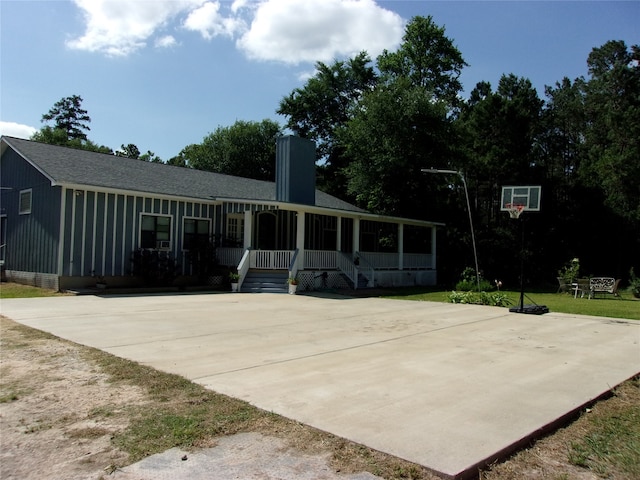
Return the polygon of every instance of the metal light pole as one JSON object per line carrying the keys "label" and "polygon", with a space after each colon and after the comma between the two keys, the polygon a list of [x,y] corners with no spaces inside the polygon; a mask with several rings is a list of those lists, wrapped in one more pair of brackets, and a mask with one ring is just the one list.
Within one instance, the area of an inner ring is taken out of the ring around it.
{"label": "metal light pole", "polygon": [[477,253],[474,230],[473,226],[471,209],[467,186],[465,178],[462,172],[456,170],[436,169],[433,168],[429,169],[421,169],[421,172],[435,174],[454,174],[458,175],[461,179],[463,183],[465,194],[471,232],[474,255],[476,276],[478,292],[480,292],[480,279]]}

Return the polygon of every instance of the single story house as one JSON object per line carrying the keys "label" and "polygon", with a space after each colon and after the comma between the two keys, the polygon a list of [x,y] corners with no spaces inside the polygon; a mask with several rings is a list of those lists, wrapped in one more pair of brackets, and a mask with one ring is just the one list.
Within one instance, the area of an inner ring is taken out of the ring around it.
{"label": "single story house", "polygon": [[181,267],[181,274],[189,276],[193,267],[186,259],[193,241],[206,239],[214,243],[218,263],[239,271],[241,291],[260,291],[259,273],[272,272],[282,276],[282,284],[291,276],[299,279],[299,289],[416,285],[434,285],[436,281],[436,228],[443,225],[431,222],[372,214],[315,188],[315,144],[295,136],[278,138],[275,183],[131,159],[3,136],[0,140],[1,151],[0,258],[7,278],[14,281],[61,290],[94,286],[98,277],[115,286],[132,284],[132,253],[141,250],[168,253]]}

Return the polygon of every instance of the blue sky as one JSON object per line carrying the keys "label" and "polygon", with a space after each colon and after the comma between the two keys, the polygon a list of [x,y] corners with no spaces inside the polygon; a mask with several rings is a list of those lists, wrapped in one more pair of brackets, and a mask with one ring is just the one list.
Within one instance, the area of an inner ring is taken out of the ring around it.
{"label": "blue sky", "polygon": [[78,94],[91,118],[89,139],[117,150],[121,144],[135,143],[143,153],[150,149],[166,161],[188,144],[199,142],[218,127],[231,125],[237,120],[259,121],[268,118],[285,123],[275,112],[281,99],[312,75],[315,61],[333,62],[366,49],[374,59],[383,49],[394,50],[400,43],[405,24],[413,15],[432,16],[437,24],[443,26],[469,65],[461,76],[466,96],[479,81],[488,80],[495,88],[502,73],[529,78],[543,97],[545,85],[551,85],[565,77],[587,76],[586,58],[592,49],[610,40],[624,40],[628,46],[640,43],[640,2],[636,1],[530,1],[318,0],[140,1],[136,0],[14,1],[0,0],[0,134],[27,137],[42,126],[41,118],[60,98]]}

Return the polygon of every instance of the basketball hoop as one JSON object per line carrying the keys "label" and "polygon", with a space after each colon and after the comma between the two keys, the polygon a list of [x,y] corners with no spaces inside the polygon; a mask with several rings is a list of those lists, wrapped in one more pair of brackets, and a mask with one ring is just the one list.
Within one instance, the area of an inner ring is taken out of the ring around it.
{"label": "basketball hoop", "polygon": [[510,218],[515,219],[519,218],[519,217],[524,210],[525,206],[520,204],[506,203],[505,208],[508,212],[510,216]]}

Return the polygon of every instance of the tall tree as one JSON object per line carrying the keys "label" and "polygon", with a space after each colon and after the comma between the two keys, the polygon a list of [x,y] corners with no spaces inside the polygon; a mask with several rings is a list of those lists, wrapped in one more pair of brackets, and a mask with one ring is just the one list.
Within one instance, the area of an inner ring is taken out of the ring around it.
{"label": "tall tree", "polygon": [[586,114],[589,120],[586,132],[586,144],[587,154],[580,173],[586,184],[599,186],[604,191],[606,204],[621,216],[640,225],[640,47],[635,45],[628,49],[624,41],[609,41],[601,47],[592,49],[587,61],[590,77],[585,86],[585,102]]}
{"label": "tall tree", "polygon": [[462,88],[459,78],[463,68],[466,64],[461,53],[450,38],[445,35],[445,28],[437,26],[431,16],[424,17],[416,16],[407,24],[401,45],[398,50],[394,52],[384,51],[377,59],[378,68],[383,75],[392,78],[407,77],[413,86],[422,87],[440,101],[445,101],[452,105],[458,105],[458,95]]}
{"label": "tall tree", "polygon": [[49,126],[44,126],[43,128],[33,134],[30,139],[38,142],[86,150],[100,153],[113,154],[113,150],[109,147],[96,144],[90,140],[72,139],[68,139],[66,132],[61,129],[53,128]]}
{"label": "tall tree", "polygon": [[120,149],[122,150],[116,151],[116,156],[123,157],[131,158],[132,159],[136,159],[140,158],[140,151],[138,147],[134,144],[130,144],[126,145],[122,144]]}
{"label": "tall tree", "polygon": [[297,88],[290,94],[281,100],[277,113],[286,116],[288,120],[285,126],[298,135],[316,142],[317,154],[320,161],[319,170],[319,186],[330,193],[345,197],[346,181],[342,171],[346,165],[344,149],[337,141],[336,132],[353,116],[354,110],[365,93],[371,91],[378,81],[367,52],[362,52],[355,57],[346,61],[335,61],[331,66],[318,61],[316,65],[316,74],[301,88]]}
{"label": "tall tree", "polygon": [[356,198],[359,204],[375,212],[423,217],[424,186],[428,180],[419,172],[422,166],[447,166],[452,153],[452,146],[458,144],[451,120],[461,86],[458,77],[465,64],[461,54],[445,34],[444,29],[435,25],[430,17],[414,17],[407,26],[402,44],[396,52],[385,51],[377,60],[381,78],[374,89],[364,94],[352,118],[340,132],[340,137],[346,147],[351,163],[347,169],[349,190]]}
{"label": "tall tree", "polygon": [[88,140],[85,131],[91,130],[88,124],[91,120],[86,111],[81,106],[83,99],[78,94],[63,98],[54,104],[47,114],[42,115],[42,122],[54,121],[54,128],[65,132],[68,140]]}
{"label": "tall tree", "polygon": [[420,88],[412,88],[406,78],[377,88],[362,100],[359,111],[340,133],[340,138],[352,160],[347,169],[349,193],[354,196],[359,205],[375,213],[409,216],[416,218],[424,217],[424,210],[421,206],[424,199],[426,178],[420,172],[420,167],[442,164],[447,158],[452,137],[449,123],[446,119],[447,109],[444,103],[432,101],[431,95],[427,94]]}
{"label": "tall tree", "polygon": [[266,119],[260,122],[236,121],[231,127],[218,127],[215,131],[204,138],[202,143],[189,145],[182,150],[179,156],[184,158],[187,165],[192,168],[256,179],[273,181],[275,177],[275,158],[276,138],[282,134],[279,123]]}

